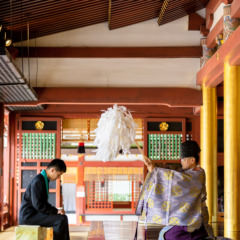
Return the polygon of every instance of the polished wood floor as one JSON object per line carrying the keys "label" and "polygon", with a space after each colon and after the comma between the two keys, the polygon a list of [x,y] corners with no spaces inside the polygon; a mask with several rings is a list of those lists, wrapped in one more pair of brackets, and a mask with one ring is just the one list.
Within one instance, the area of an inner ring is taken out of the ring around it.
{"label": "polished wood floor", "polygon": [[[90,226],[91,227],[76,227],[70,228],[70,232],[71,240],[133,240],[134,238],[136,227],[136,222],[129,222],[107,221],[105,222],[92,222]],[[0,233],[0,240],[15,240],[14,226],[5,231]],[[140,237],[139,240],[141,239]]]}
{"label": "polished wood floor", "polygon": [[[12,227],[8,229],[3,232],[0,232],[0,240],[15,240],[15,234],[14,229],[16,228]],[[88,231],[76,232],[74,231],[70,233],[71,238],[69,239],[74,240],[88,240]]]}
{"label": "polished wood floor", "polygon": [[[137,226],[137,222],[109,221],[102,222],[92,222],[90,226],[70,227],[70,232],[71,240],[133,240]],[[144,240],[146,235],[146,240],[157,240],[160,229],[159,226],[153,226],[149,227],[147,231],[145,231],[145,227],[142,225],[138,225],[138,236],[137,240]],[[0,234],[0,240],[15,240],[14,226],[1,233]],[[221,222],[219,225],[219,236],[222,236],[223,232],[223,225]]]}

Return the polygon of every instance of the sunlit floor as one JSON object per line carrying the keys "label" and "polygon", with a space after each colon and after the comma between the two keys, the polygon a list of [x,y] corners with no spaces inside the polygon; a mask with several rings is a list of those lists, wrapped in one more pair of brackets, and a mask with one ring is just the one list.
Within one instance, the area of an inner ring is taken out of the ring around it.
{"label": "sunlit floor", "polygon": [[[83,226],[70,226],[70,239],[73,240],[92,240],[96,239],[103,240],[130,240],[134,239],[134,237],[136,229],[136,222],[112,221],[106,221],[102,222],[94,221],[89,225],[87,226],[81,225]],[[12,227],[0,233],[0,240],[15,240],[15,227]]]}
{"label": "sunlit floor", "polygon": [[[3,232],[0,233],[0,240],[15,240],[15,234],[14,229],[16,228],[12,227],[8,229]],[[88,234],[87,230],[86,232],[75,232],[75,231],[70,233],[71,239],[72,240],[87,240],[88,238]]]}
{"label": "sunlit floor", "polygon": [[0,233],[0,240],[5,240],[6,239],[11,240],[15,240],[14,229],[14,227],[12,227],[10,228],[5,231]]}
{"label": "sunlit floor", "polygon": [[[71,240],[96,240],[94,239],[103,240],[130,240],[134,239],[135,231],[138,223],[129,221],[130,222],[118,221],[108,221],[100,222],[94,221],[88,226],[70,226],[70,232]],[[160,229],[158,224],[158,226],[149,226],[146,232],[144,229],[144,225],[138,224],[138,235],[137,240],[142,240],[146,238],[143,236],[146,236],[148,240],[154,240],[158,239],[159,232],[161,228]],[[0,240],[15,240],[15,231],[14,233],[15,228],[11,227],[4,232],[0,232]],[[218,224],[218,235],[221,236],[223,235],[223,224],[222,222]],[[217,239],[222,239],[221,237]]]}

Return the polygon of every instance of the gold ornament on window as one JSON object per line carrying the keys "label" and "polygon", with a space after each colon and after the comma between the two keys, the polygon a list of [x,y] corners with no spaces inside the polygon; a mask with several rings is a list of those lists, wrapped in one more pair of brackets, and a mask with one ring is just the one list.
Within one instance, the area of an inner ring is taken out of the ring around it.
{"label": "gold ornament on window", "polygon": [[44,127],[44,123],[41,121],[37,121],[35,124],[35,128],[38,130],[42,130]]}
{"label": "gold ornament on window", "polygon": [[169,126],[166,122],[163,122],[159,124],[159,127],[161,131],[167,131]]}

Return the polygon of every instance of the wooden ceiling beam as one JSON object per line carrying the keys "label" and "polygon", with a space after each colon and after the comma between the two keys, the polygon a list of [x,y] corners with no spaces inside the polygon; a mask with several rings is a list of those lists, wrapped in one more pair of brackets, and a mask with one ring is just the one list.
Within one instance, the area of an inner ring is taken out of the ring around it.
{"label": "wooden ceiling beam", "polygon": [[6,106],[33,106],[45,104],[66,105],[83,105],[87,106],[96,105],[106,105],[121,104],[125,105],[146,106],[156,106],[179,107],[183,107],[190,108],[198,106],[202,104],[202,100],[201,91],[196,89],[188,88],[119,88],[72,88],[58,88],[60,87],[52,88],[34,88],[37,94],[38,98],[38,102],[26,102],[9,104]]}
{"label": "wooden ceiling beam", "polygon": [[[82,116],[90,116],[94,117],[99,118],[102,113],[102,110],[107,110],[108,107],[112,107],[114,105],[99,105],[95,106],[93,105],[89,106],[89,105],[84,106],[76,105],[59,105],[49,104],[45,109],[41,111],[37,111],[35,114],[33,110],[29,113],[32,115],[34,114],[39,115],[42,113],[44,114],[56,116],[56,115],[61,117],[63,116],[67,117],[66,116],[70,114],[72,118],[77,118],[78,113]],[[147,117],[152,116],[150,117],[158,116],[156,117],[163,116],[172,116],[176,117],[177,116],[182,117],[193,116],[193,112],[192,108],[173,108],[175,107],[170,108],[165,106],[147,106],[131,105],[127,105],[127,109],[132,113],[133,117]],[[24,115],[26,115],[26,112],[24,112]]]}
{"label": "wooden ceiling beam", "polygon": [[163,17],[160,23],[160,25],[173,21],[179,18],[195,12],[201,9],[206,5],[204,4],[207,1],[203,1],[205,2],[199,1],[194,0],[196,1],[191,1],[185,2],[185,4],[181,1],[170,1],[165,12]]}
{"label": "wooden ceiling beam", "polygon": [[[81,11],[81,10],[85,11],[91,10],[93,14],[95,8],[95,11],[99,11],[103,10],[107,13],[108,1],[88,1],[81,2],[77,0],[75,2],[71,0],[71,4],[67,1],[62,1],[61,3],[57,2],[50,2],[46,3],[41,1],[28,1],[28,6],[21,6],[22,2],[16,1],[10,9],[9,2],[7,6],[1,6],[4,11],[0,13],[0,17],[4,17],[7,21],[11,21],[16,22],[16,21],[25,22],[30,22],[36,19],[40,19],[45,17],[49,17],[53,18],[62,14],[66,14],[70,16],[76,12],[74,11]],[[17,5],[18,2],[21,4]],[[13,15],[11,18],[11,13]]]}
{"label": "wooden ceiling beam", "polygon": [[197,13],[193,13],[189,15],[188,28],[188,30],[200,30],[201,25],[205,24],[205,19],[198,14]]}
{"label": "wooden ceiling beam", "polygon": [[[11,7],[7,2],[2,4],[3,11],[0,12],[0,20],[13,37],[13,42],[23,41],[27,39],[27,26],[29,23],[29,39],[34,38],[87,26],[107,21],[109,18],[109,28],[113,29],[133,24],[151,19],[157,17],[162,5],[162,0],[147,1],[143,0],[135,1],[113,1],[105,0],[79,1],[75,0],[69,1],[48,1],[48,2],[25,0],[24,2],[14,1]],[[164,21],[169,22],[177,19],[202,8],[207,0],[180,0],[178,1],[170,1],[166,16],[164,16]],[[108,7],[111,7],[111,10],[108,18]]]}
{"label": "wooden ceiling beam", "polygon": [[197,13],[193,13],[189,15],[188,26],[188,30],[190,31],[194,30],[196,31],[200,31],[200,32],[203,36],[207,36],[209,32],[210,31],[206,29],[206,20],[198,14]]}
{"label": "wooden ceiling beam", "polygon": [[[181,47],[31,47],[28,49],[27,47],[18,47],[19,57],[27,57],[50,58],[199,58],[202,54],[202,50],[200,46],[185,46]],[[30,51],[28,55],[28,50]]]}
{"label": "wooden ceiling beam", "polygon": [[209,29],[210,29],[213,23],[214,13],[217,9],[221,3],[225,3],[224,1],[226,0],[210,0],[207,5],[206,8],[206,28]]}
{"label": "wooden ceiling beam", "polygon": [[217,45],[216,40],[216,36],[217,38],[218,34],[223,33],[223,17],[221,17],[219,21],[216,24],[210,33],[208,34],[207,39],[207,47],[209,48],[213,48]]}
{"label": "wooden ceiling beam", "polygon": [[[56,22],[61,22],[65,18],[67,22],[70,19],[76,19],[79,21],[85,18],[90,19],[94,16],[104,16],[104,20],[107,20],[107,8],[106,10],[104,6],[98,6],[98,5],[91,8],[92,9],[87,9],[87,11],[83,9],[73,9],[72,12],[57,12],[57,13],[40,10],[39,11],[41,12],[34,12],[34,15],[29,18],[29,20],[26,16],[23,20],[22,14],[14,16],[12,20],[13,24],[14,25],[9,25],[8,28],[10,30],[22,29],[26,30],[26,24],[29,23],[29,24],[32,29],[36,29],[38,25],[39,26],[44,24],[48,24]],[[9,16],[9,23],[11,19]],[[91,17],[88,16],[90,15]]]}

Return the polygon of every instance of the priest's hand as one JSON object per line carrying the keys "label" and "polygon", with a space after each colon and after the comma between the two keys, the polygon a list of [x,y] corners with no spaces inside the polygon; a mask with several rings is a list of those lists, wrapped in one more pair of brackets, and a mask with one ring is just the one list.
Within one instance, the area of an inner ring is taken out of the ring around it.
{"label": "priest's hand", "polygon": [[147,157],[144,155],[144,162],[147,167],[148,171],[151,172],[152,172],[155,166],[155,165],[152,160]]}
{"label": "priest's hand", "polygon": [[63,208],[58,208],[58,214],[63,215],[65,215],[65,212]]}

